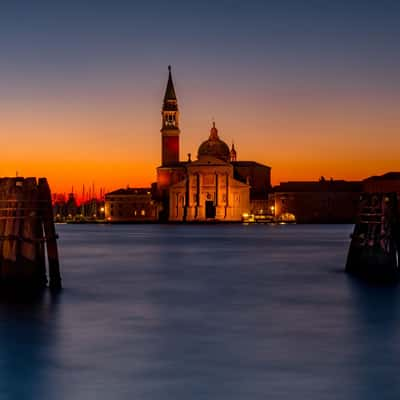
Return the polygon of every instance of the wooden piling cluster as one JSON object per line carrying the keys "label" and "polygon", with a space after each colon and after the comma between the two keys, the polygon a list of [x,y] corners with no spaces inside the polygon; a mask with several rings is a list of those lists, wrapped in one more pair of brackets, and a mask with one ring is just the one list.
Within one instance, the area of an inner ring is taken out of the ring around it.
{"label": "wooden piling cluster", "polygon": [[359,209],[358,219],[351,237],[351,242],[346,265],[346,271],[352,273],[377,281],[384,280],[397,280],[400,276],[400,219],[397,195],[396,193],[365,193],[361,195]]}
{"label": "wooden piling cluster", "polygon": [[[0,178],[0,284],[2,288],[10,287],[36,289],[45,288],[48,282],[51,289],[61,289],[61,282],[56,235],[53,218],[51,194],[47,180],[43,178],[18,178]],[[49,275],[49,282],[46,273],[46,252]]]}

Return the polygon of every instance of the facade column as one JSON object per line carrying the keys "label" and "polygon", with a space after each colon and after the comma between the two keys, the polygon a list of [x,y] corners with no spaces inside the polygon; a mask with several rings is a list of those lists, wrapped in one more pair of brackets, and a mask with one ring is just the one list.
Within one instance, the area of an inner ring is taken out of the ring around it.
{"label": "facade column", "polygon": [[196,199],[195,212],[195,216],[196,220],[198,218],[200,202],[200,175],[198,172],[196,175]]}
{"label": "facade column", "polygon": [[215,175],[215,218],[217,219],[221,219],[222,215],[220,208],[219,183],[219,177],[217,172]]}
{"label": "facade column", "polygon": [[226,177],[226,194],[225,211],[225,218],[227,218],[227,213],[229,205],[229,175],[227,172]]}
{"label": "facade column", "polygon": [[193,175],[189,173],[188,174],[188,184],[187,191],[188,189],[187,204],[187,220],[191,220],[193,218],[192,214],[193,204],[193,191],[192,187],[193,181]]}
{"label": "facade column", "polygon": [[219,174],[215,173],[215,206],[218,207],[219,200],[218,195],[218,175]]}

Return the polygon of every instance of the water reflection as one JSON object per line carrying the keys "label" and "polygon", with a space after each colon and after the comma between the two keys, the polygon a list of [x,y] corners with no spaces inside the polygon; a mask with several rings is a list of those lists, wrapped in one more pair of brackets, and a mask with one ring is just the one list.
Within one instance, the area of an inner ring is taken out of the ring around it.
{"label": "water reflection", "polygon": [[1,373],[0,386],[0,399],[18,399],[43,398],[52,397],[50,379],[48,375],[49,365],[54,366],[54,349],[57,345],[57,318],[59,302],[59,295],[54,295],[47,292],[41,295],[25,297],[16,297],[11,294],[2,297],[0,301],[0,369]]}
{"label": "water reflection", "polygon": [[397,285],[381,285],[377,286],[352,278],[347,278],[352,292],[352,320],[351,329],[353,333],[353,342],[349,352],[354,375],[359,382],[357,389],[359,399],[374,399],[378,398],[391,399],[398,399],[400,395],[397,373],[400,363],[399,359],[400,347],[398,338],[400,333],[400,293]]}
{"label": "water reflection", "polygon": [[344,269],[350,226],[127,226],[63,226],[59,228],[64,289],[59,298],[53,299],[47,296],[32,306],[9,304],[0,305],[0,373],[0,399],[18,398],[65,399],[183,399],[304,399],[377,399],[382,392],[385,399],[399,393],[400,385],[395,379],[400,353],[396,338],[400,328],[398,288],[370,288],[337,271]]}

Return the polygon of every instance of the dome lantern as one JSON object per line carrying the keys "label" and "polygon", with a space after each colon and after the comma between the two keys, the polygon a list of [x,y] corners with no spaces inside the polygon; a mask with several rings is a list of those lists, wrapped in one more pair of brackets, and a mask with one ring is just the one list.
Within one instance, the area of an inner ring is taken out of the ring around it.
{"label": "dome lantern", "polygon": [[227,144],[219,138],[218,134],[218,130],[215,125],[215,122],[213,122],[213,125],[210,131],[210,135],[208,140],[207,140],[201,144],[198,150],[198,160],[203,156],[210,156],[229,162],[230,160],[230,150]]}

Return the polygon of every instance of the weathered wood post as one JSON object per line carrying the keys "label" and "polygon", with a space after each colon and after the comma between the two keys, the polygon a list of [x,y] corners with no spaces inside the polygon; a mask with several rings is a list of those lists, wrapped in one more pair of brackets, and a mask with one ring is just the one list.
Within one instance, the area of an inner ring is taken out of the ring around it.
{"label": "weathered wood post", "polygon": [[397,193],[363,193],[360,199],[359,215],[352,236],[346,266],[346,271],[360,275],[371,280],[379,281],[384,280],[397,280],[400,276],[400,223],[397,197]]}
{"label": "weathered wood post", "polygon": [[50,280],[49,284],[51,289],[57,290],[61,288],[61,279],[58,254],[57,241],[57,237],[55,229],[51,197],[51,192],[46,178],[40,178],[38,187],[39,191],[39,200],[41,203],[41,214],[44,233],[46,240],[46,242],[49,270],[49,276]]}
{"label": "weathered wood post", "polygon": [[24,266],[25,270],[29,270],[29,274],[36,282],[36,286],[42,287],[46,286],[47,282],[45,263],[45,259],[40,252],[40,248],[44,246],[44,239],[41,226],[41,222],[40,209],[41,205],[38,197],[39,193],[35,178],[26,178],[24,184],[24,195],[23,197],[25,202],[23,210],[22,228],[20,233],[21,241],[21,247],[19,264]]}
{"label": "weathered wood post", "polygon": [[[0,238],[4,237],[5,231],[5,224],[6,220],[7,212],[5,208],[6,190],[6,179],[2,178],[0,180]],[[2,273],[3,257],[3,240],[1,239],[0,242],[0,277]]]}
{"label": "weathered wood post", "polygon": [[52,212],[51,193],[46,179],[41,178],[38,185],[35,178],[1,178],[0,183],[0,283],[3,288],[11,287],[16,288],[37,289],[44,288],[47,283],[45,249],[47,248],[50,282],[50,288],[55,289],[61,288],[61,281],[55,231]]}
{"label": "weathered wood post", "polygon": [[19,178],[5,180],[5,189],[6,193],[5,198],[3,201],[3,209],[6,215],[2,246],[2,275],[9,283],[14,283],[19,277],[23,280],[25,271],[17,261],[19,261],[19,255],[20,245],[19,241],[20,237],[19,234],[21,222],[22,202],[23,204],[22,191],[23,179]]}

